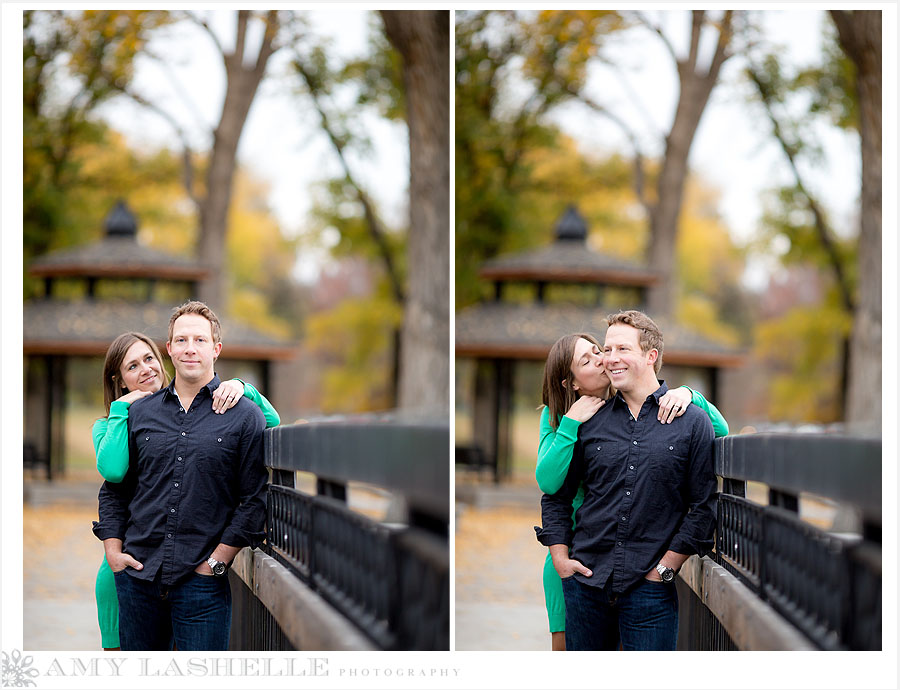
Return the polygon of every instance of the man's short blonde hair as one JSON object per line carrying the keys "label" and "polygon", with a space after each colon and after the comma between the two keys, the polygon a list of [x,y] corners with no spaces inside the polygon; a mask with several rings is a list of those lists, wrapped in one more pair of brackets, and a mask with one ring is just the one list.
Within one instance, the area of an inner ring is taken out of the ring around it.
{"label": "man's short blonde hair", "polygon": [[212,335],[213,344],[221,343],[221,328],[219,320],[215,313],[203,302],[193,300],[185,303],[173,310],[168,326],[168,342],[172,342],[175,321],[181,316],[187,314],[197,314],[205,318],[210,322]]}
{"label": "man's short blonde hair", "polygon": [[655,373],[658,374],[661,368],[663,359],[663,337],[661,331],[652,319],[642,312],[635,310],[626,310],[607,316],[608,327],[617,324],[624,324],[636,328],[639,332],[639,342],[642,352],[646,353],[653,349],[658,350],[658,356],[654,364]]}

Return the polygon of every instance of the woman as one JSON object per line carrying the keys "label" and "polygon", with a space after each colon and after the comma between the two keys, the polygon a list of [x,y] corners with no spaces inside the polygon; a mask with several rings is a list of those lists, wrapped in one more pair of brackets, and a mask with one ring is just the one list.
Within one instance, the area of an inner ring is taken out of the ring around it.
{"label": "woman", "polygon": [[[559,490],[567,474],[580,424],[591,418],[605,403],[610,394],[610,381],[604,367],[602,347],[592,335],[575,333],[562,337],[552,346],[545,365],[543,381],[539,452],[535,475],[538,484],[543,493],[552,494]],[[727,435],[729,426],[718,410],[699,393],[684,386],[669,391],[660,398],[658,420],[662,423],[671,423],[674,418],[682,415],[691,401],[703,409],[711,419],[716,437]],[[554,651],[565,651],[565,608],[560,577],[554,568],[548,551],[544,566],[543,581],[551,634],[551,646]],[[584,498],[583,488],[580,487],[573,501],[573,519]]]}
{"label": "woman", "polygon": [[[104,403],[107,415],[95,422],[92,431],[98,470],[105,480],[117,483],[124,479],[129,463],[127,419],[129,406],[137,400],[153,394],[169,384],[169,377],[162,364],[160,354],[154,342],[141,333],[129,332],[117,337],[108,348],[103,371]],[[97,576],[95,591],[103,649],[108,650],[119,649],[118,618],[118,603],[113,573],[104,557]],[[222,382],[214,392],[212,404],[214,410],[221,414],[235,405],[243,394],[260,407],[265,417],[267,427],[277,426],[280,422],[279,415],[267,400],[252,386],[237,379]]]}

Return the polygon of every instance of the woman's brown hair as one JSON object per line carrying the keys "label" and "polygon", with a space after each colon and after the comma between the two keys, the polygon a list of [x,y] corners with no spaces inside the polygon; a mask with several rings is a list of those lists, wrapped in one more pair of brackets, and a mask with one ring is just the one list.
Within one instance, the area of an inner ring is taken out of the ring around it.
{"label": "woman's brown hair", "polygon": [[107,351],[103,371],[103,380],[104,402],[106,416],[109,415],[111,403],[128,391],[121,380],[120,369],[125,356],[132,345],[138,341],[144,342],[150,349],[159,362],[164,387],[169,384],[169,378],[156,344],[147,336],[138,332],[126,332],[114,339]]}
{"label": "woman's brown hair", "polygon": [[557,340],[551,348],[545,364],[542,388],[542,401],[549,409],[550,421],[552,428],[556,429],[560,418],[564,415],[579,396],[573,388],[572,362],[577,341],[582,338],[602,349],[602,347],[593,335],[582,333],[576,333],[564,336]]}

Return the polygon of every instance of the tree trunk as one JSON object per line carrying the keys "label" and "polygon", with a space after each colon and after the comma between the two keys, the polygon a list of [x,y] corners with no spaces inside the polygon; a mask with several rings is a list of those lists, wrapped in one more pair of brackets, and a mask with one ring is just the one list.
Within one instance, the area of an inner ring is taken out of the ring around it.
{"label": "tree trunk", "polygon": [[846,421],[852,431],[863,433],[881,433],[882,288],[881,259],[882,250],[881,195],[882,176],[881,135],[882,80],[881,11],[851,11],[833,10],[831,15],[837,27],[840,45],[857,68],[857,86],[860,109],[860,126],[862,173],[859,247],[858,251],[859,283],[857,303],[850,343],[851,349]]}
{"label": "tree trunk", "polygon": [[250,66],[245,65],[244,44],[250,12],[242,9],[238,14],[236,38],[234,53],[223,53],[227,87],[220,120],[214,132],[214,141],[206,177],[206,192],[200,203],[200,229],[197,246],[198,259],[210,269],[209,277],[199,283],[198,298],[220,313],[227,310],[227,287],[225,270],[225,249],[229,212],[237,150],[241,134],[258,87],[264,75],[267,62],[273,51],[273,41],[278,28],[278,20],[276,11],[268,11],[265,18],[265,33],[258,53]]}
{"label": "tree trunk", "polygon": [[697,64],[699,39],[704,20],[703,11],[694,11],[693,16],[691,48],[687,59],[676,60],[680,86],[679,98],[673,123],[666,140],[665,156],[657,183],[657,200],[651,208],[650,221],[650,238],[647,250],[647,265],[660,276],[660,282],[648,290],[648,311],[655,318],[669,319],[673,314],[677,289],[674,270],[676,258],[676,242],[685,181],[688,171],[687,162],[693,139],[712,90],[717,80],[722,65],[727,58],[726,50],[730,41],[732,14],[727,10],[721,22],[716,52],[707,70],[698,71]]}
{"label": "tree trunk", "polygon": [[410,225],[408,241],[408,282],[403,331],[398,408],[445,416],[449,411],[449,69],[449,12],[440,10],[429,11],[381,11],[387,36],[403,57],[410,149]]}

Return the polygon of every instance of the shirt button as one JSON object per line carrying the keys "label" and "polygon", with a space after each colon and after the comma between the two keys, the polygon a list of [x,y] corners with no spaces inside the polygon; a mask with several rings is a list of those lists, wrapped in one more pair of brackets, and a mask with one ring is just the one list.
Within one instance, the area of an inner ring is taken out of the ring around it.
{"label": "shirt button", "polygon": [[674,449],[673,446],[669,446],[669,449],[670,451]]}
{"label": "shirt button", "polygon": [[623,515],[621,519],[623,522],[626,521],[626,517],[624,516]]}
{"label": "shirt button", "polygon": [[186,435],[185,432],[181,432],[181,435],[184,436]]}
{"label": "shirt button", "polygon": [[175,487],[178,487],[179,485],[178,481],[177,483],[176,481],[174,484]]}
{"label": "shirt button", "polygon": [[217,438],[217,442],[221,442],[222,440],[221,436],[220,438]]}
{"label": "shirt button", "polygon": [[[630,496],[631,494],[631,492],[630,491],[626,491],[626,495]],[[177,487],[177,484],[176,485]]]}
{"label": "shirt button", "polygon": [[635,439],[635,441],[633,441],[633,445],[638,445],[638,443]]}
{"label": "shirt button", "polygon": [[622,546],[622,542],[620,541],[616,543],[619,545],[617,546]]}
{"label": "shirt button", "polygon": [[166,535],[168,539],[172,538],[172,534],[170,533],[169,533]]}
{"label": "shirt button", "polygon": [[179,409],[181,410],[179,411],[184,412],[184,409],[182,408]]}
{"label": "shirt button", "polygon": [[631,465],[630,464],[629,469],[633,470],[635,468],[633,467],[635,466]]}
{"label": "shirt button", "polygon": [[149,439],[149,437],[145,437],[145,441],[148,441]]}
{"label": "shirt button", "polygon": [[182,456],[178,456],[177,460],[180,461],[182,461],[183,457],[182,459]]}
{"label": "shirt button", "polygon": [[[171,513],[175,513],[177,511],[173,508],[171,508],[170,511]],[[624,518],[623,519],[624,521]]]}

